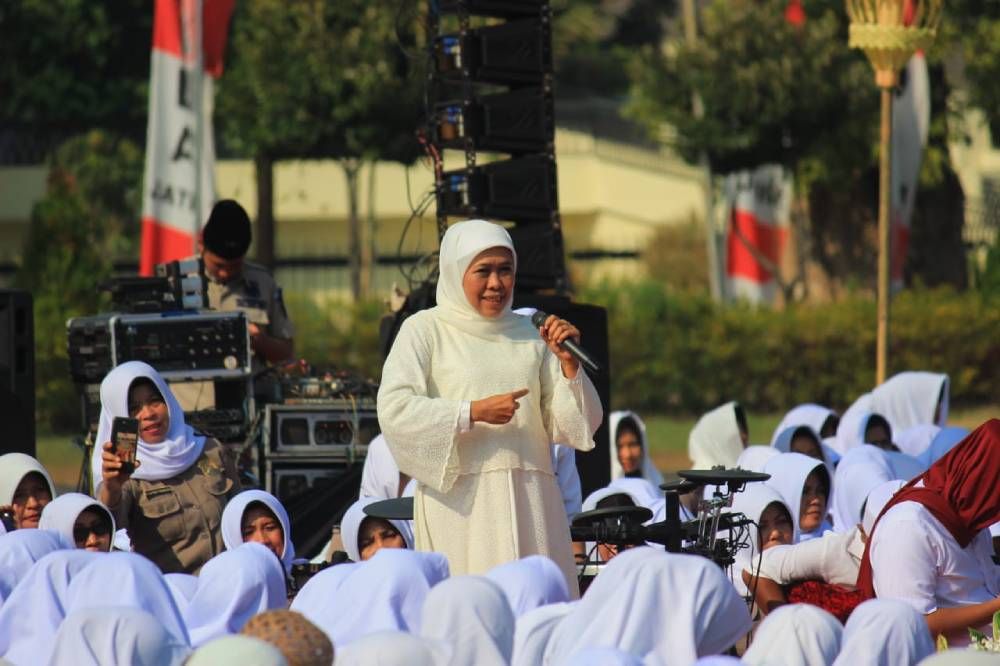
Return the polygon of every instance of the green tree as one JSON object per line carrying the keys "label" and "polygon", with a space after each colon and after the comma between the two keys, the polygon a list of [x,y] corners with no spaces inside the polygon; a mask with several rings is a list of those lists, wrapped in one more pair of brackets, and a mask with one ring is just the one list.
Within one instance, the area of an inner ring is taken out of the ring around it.
{"label": "green tree", "polygon": [[362,164],[380,159],[410,162],[418,156],[415,133],[420,117],[423,57],[411,58],[418,45],[417,23],[399,21],[392,7],[360,0],[305,0],[291,4],[277,0],[251,0],[237,7],[230,43],[230,66],[220,81],[217,118],[228,145],[254,157],[258,185],[257,256],[264,264],[273,264],[273,164],[279,160],[295,158],[331,158],[339,160],[348,184],[352,292],[358,297],[361,291],[361,226],[358,201],[358,177]]}
{"label": "green tree", "polygon": [[135,244],[143,155],[134,143],[97,131],[68,140],[51,157],[47,192],[32,210],[31,223],[15,285],[30,291],[34,297],[37,405],[39,418],[51,428],[65,430],[77,426],[77,403],[70,380],[66,349],[66,323],[69,318],[105,311],[107,304],[97,286],[112,273],[111,259]]}

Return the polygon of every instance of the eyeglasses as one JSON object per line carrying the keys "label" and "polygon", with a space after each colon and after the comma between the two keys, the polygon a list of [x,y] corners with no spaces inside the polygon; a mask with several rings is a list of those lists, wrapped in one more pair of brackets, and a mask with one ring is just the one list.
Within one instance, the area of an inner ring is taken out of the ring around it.
{"label": "eyeglasses", "polygon": [[73,536],[75,541],[80,542],[85,541],[91,533],[99,537],[108,535],[110,532],[110,526],[103,521],[99,521],[89,526],[78,525],[73,527]]}

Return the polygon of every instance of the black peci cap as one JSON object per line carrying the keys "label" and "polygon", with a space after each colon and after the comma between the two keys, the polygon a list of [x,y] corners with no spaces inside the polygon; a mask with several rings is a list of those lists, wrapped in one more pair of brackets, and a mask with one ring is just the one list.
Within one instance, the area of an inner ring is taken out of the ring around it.
{"label": "black peci cap", "polygon": [[249,249],[252,235],[250,218],[244,208],[237,201],[230,199],[219,200],[214,206],[202,231],[202,238],[205,249],[225,259],[237,259],[243,257]]}

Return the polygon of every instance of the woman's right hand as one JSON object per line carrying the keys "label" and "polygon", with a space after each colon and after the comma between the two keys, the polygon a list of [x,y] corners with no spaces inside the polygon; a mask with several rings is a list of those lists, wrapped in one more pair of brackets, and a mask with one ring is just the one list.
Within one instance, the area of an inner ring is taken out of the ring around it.
{"label": "woman's right hand", "polygon": [[[129,478],[134,470],[128,470],[114,451],[111,441],[105,442],[102,448],[102,478],[104,486],[108,488],[111,492],[117,493]],[[135,465],[138,466],[138,460]]]}
{"label": "woman's right hand", "polygon": [[529,390],[525,388],[511,392],[495,395],[480,400],[472,401],[470,406],[471,422],[483,422],[498,425],[506,424],[511,421],[519,406],[518,400],[528,394]]}

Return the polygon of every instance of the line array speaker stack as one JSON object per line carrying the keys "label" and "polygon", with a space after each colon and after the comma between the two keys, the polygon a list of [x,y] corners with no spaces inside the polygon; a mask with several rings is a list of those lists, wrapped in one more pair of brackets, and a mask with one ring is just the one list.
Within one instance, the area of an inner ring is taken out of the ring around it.
{"label": "line array speaker stack", "polygon": [[[567,285],[561,225],[559,216],[554,138],[553,69],[551,41],[551,9],[545,0],[443,0],[431,8],[432,66],[429,76],[429,136],[439,156],[447,149],[464,151],[465,163],[462,168],[436,171],[436,197],[439,233],[444,234],[449,218],[477,217],[512,223],[508,228],[519,257],[517,291],[564,291]],[[500,154],[502,159],[479,164],[480,153]]]}
{"label": "line array speaker stack", "polygon": [[34,456],[36,451],[35,440],[35,365],[33,311],[33,301],[30,293],[23,290],[6,290],[0,290],[0,423],[4,424],[5,433],[0,439],[0,453],[20,452]]}

